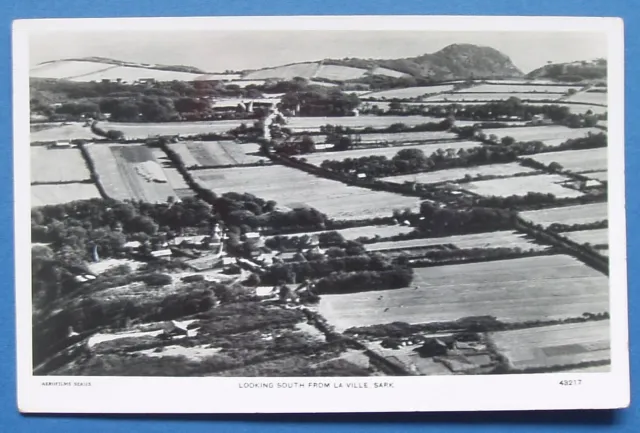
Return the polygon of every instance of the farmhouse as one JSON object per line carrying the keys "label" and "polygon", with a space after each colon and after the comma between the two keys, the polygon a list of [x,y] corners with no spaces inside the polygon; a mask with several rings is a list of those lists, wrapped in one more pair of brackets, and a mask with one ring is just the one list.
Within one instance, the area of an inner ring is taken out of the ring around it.
{"label": "farmhouse", "polygon": [[172,251],[169,249],[163,249],[159,250],[151,251],[150,256],[154,258],[166,259],[172,256]]}

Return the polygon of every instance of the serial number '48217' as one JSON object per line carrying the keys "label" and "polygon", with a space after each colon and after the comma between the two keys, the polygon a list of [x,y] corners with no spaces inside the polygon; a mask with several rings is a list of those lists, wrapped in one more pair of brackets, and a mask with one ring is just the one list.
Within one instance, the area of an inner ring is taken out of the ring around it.
{"label": "serial number '48217'", "polygon": [[570,386],[581,385],[582,381],[581,379],[574,379],[572,380],[561,380],[559,383],[560,385],[565,386]]}

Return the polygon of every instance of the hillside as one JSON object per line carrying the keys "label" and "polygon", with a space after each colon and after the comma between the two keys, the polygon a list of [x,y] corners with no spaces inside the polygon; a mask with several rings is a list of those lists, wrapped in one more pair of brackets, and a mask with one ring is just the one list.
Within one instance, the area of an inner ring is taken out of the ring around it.
{"label": "hillside", "polygon": [[338,82],[357,81],[373,76],[398,78],[410,76],[435,80],[444,80],[477,77],[491,78],[504,77],[522,77],[522,73],[511,61],[508,56],[492,48],[465,44],[454,44],[434,53],[411,58],[393,59],[327,59],[318,61],[297,63],[236,73],[210,74],[196,68],[185,66],[172,66],[126,62],[96,57],[73,59],[66,59],[43,63],[30,70],[31,78],[42,78],[63,79],[82,82],[108,80],[121,80],[127,82],[150,78],[160,81],[239,80],[291,79],[295,77],[301,77],[313,80]]}
{"label": "hillside", "polygon": [[604,58],[587,61],[580,61],[565,63],[554,63],[548,64],[529,73],[526,77],[536,79],[543,78],[547,78],[565,81],[576,81],[598,79],[607,79],[607,62]]}
{"label": "hillside", "polygon": [[410,58],[382,60],[375,60],[349,59],[328,61],[332,63],[363,68],[386,68],[418,77],[431,78],[437,80],[477,77],[522,77],[523,73],[513,64],[509,57],[499,51],[489,47],[478,46],[470,44],[452,44],[434,53]]}

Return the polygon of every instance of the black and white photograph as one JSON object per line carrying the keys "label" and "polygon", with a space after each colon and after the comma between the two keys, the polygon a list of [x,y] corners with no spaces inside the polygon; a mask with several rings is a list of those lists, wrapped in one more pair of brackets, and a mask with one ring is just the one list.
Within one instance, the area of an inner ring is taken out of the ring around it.
{"label": "black and white photograph", "polygon": [[212,25],[151,25],[110,27],[107,20],[24,23],[20,67],[14,68],[16,116],[16,231],[16,249],[25,253],[18,287],[19,369],[43,388],[91,386],[93,378],[233,378],[248,392],[277,387],[307,390],[335,387],[398,389],[393,380],[411,376],[414,389],[422,379],[438,378],[440,386],[463,377],[544,377],[557,372],[553,390],[614,371],[626,377],[626,295],[621,40],[612,36],[612,22],[562,26],[562,20],[535,29],[533,18],[517,29],[508,26],[510,18],[478,20],[479,26],[407,25],[350,28],[343,21],[317,18],[309,25],[253,26],[250,18],[237,24]]}

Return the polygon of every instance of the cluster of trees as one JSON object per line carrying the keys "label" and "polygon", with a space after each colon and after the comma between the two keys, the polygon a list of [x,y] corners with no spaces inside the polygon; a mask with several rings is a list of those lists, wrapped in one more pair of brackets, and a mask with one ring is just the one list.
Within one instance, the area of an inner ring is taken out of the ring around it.
{"label": "cluster of trees", "polygon": [[301,282],[310,279],[316,279],[326,277],[334,273],[369,271],[376,271],[399,270],[398,266],[394,265],[389,258],[380,254],[374,254],[370,255],[362,254],[361,255],[345,256],[337,257],[321,260],[277,264],[271,267],[267,273],[262,277],[263,284],[272,285]]}
{"label": "cluster of trees", "polygon": [[547,229],[553,232],[559,233],[576,231],[589,230],[602,229],[608,227],[608,220],[604,220],[598,221],[592,223],[576,224],[570,224],[554,223],[550,225]]}
{"label": "cluster of trees", "polygon": [[498,247],[494,248],[479,248],[457,249],[433,249],[410,257],[405,255],[399,256],[395,261],[402,265],[410,263],[414,267],[437,266],[444,264],[463,262],[478,262],[544,255],[558,254],[560,252],[552,248],[543,250],[529,249],[522,249],[518,247]]}
{"label": "cluster of trees", "polygon": [[379,271],[366,271],[352,272],[334,273],[318,280],[313,289],[319,294],[334,294],[362,292],[404,288],[409,286],[413,279],[413,272],[412,268],[399,267],[394,269]]}
{"label": "cluster of trees", "polygon": [[350,94],[342,92],[340,89],[332,87],[316,86],[311,86],[306,88],[286,93],[282,98],[281,102],[283,109],[290,110],[295,110],[299,108],[299,114],[305,116],[345,116],[350,114],[360,103],[358,96],[352,93]]}
{"label": "cluster of trees", "polygon": [[[295,250],[303,249],[307,246],[311,236],[307,235],[301,235],[299,236],[275,236],[266,240],[265,245],[271,249],[280,251]],[[327,232],[320,232],[316,234],[320,246],[324,248],[327,247],[337,247],[346,249],[356,245],[351,241],[346,241],[340,233],[335,231],[329,231]]]}
{"label": "cluster of trees", "polygon": [[553,194],[547,193],[529,192],[523,195],[513,195],[505,197],[496,196],[480,197],[476,197],[468,205],[492,208],[508,209],[517,210],[531,210],[557,206],[585,204],[607,201],[607,190],[603,190],[577,197],[557,197]]}
{"label": "cluster of trees", "polygon": [[442,208],[432,203],[424,201],[420,207],[420,214],[412,217],[413,222],[422,237],[433,237],[463,234],[489,232],[501,230],[507,230],[513,228],[514,224],[514,215],[507,210],[484,207],[477,207],[458,209],[446,207]]}
{"label": "cluster of trees", "polygon": [[[326,170],[347,175],[355,173],[363,173],[372,178],[464,167],[516,161],[519,156],[554,151],[584,149],[607,146],[607,135],[603,133],[591,134],[583,138],[571,139],[558,146],[551,146],[539,141],[517,142],[511,137],[504,137],[503,144],[498,147],[491,147],[481,146],[469,149],[439,149],[428,157],[421,149],[401,149],[395,156],[390,159],[385,156],[375,155],[357,158],[347,158],[343,160],[324,160],[320,167]],[[473,127],[466,127],[463,132],[474,131]]]}

